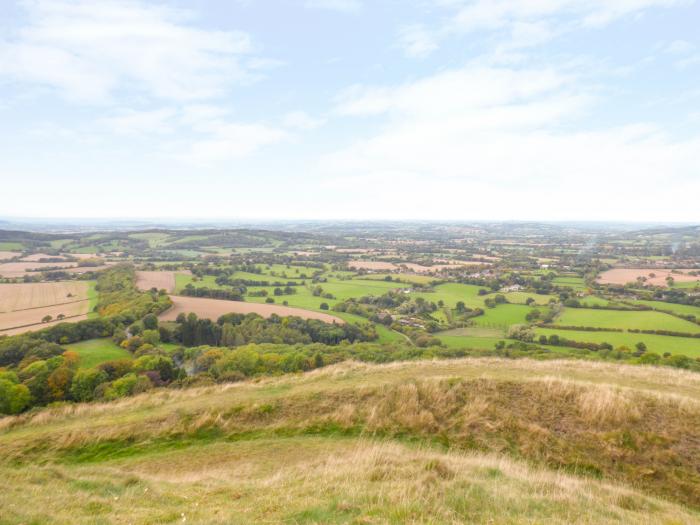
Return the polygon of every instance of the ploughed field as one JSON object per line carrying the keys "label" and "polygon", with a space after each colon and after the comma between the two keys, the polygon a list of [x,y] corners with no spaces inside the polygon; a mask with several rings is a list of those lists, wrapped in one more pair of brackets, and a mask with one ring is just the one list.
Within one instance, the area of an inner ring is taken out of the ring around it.
{"label": "ploughed field", "polygon": [[[84,281],[68,281],[66,282],[34,283],[0,284],[0,334],[12,335],[23,332],[46,327],[61,322],[55,319],[61,314],[69,321],[78,321],[87,318],[90,306],[89,292],[90,284]],[[48,324],[41,321],[46,315],[51,316],[54,320]]]}
{"label": "ploughed field", "polygon": [[700,272],[700,269],[679,269],[673,271],[669,269],[656,269],[652,268],[640,269],[615,268],[604,272],[599,276],[598,281],[602,284],[611,284],[624,285],[628,283],[635,283],[638,277],[642,277],[646,279],[645,284],[650,285],[667,287],[667,277],[672,277],[675,282],[680,283],[700,283],[700,275],[689,275],[689,272]]}
{"label": "ploughed field", "polygon": [[695,374],[677,370],[572,361],[469,359],[369,365],[344,363],[304,374],[187,389],[153,391],[116,402],[50,407],[0,422],[0,475],[6,484],[0,496],[3,523],[357,523],[648,524],[692,524],[700,522],[700,411],[700,385]]}
{"label": "ploughed field", "polygon": [[190,271],[138,271],[136,284],[139,289],[146,291],[155,288],[159,290],[164,289],[168,292],[171,293],[175,292],[176,284],[176,275],[189,275]]}
{"label": "ploughed field", "polygon": [[244,314],[255,313],[264,317],[269,317],[274,314],[281,316],[295,316],[307,319],[315,319],[330,323],[344,324],[343,320],[333,315],[273,304],[248,303],[248,302],[177,296],[171,296],[173,307],[161,314],[160,319],[166,321],[174,321],[179,314],[194,312],[201,318],[217,319],[221,316],[230,313],[240,313]]}
{"label": "ploughed field", "polygon": [[464,266],[477,266],[489,263],[463,261],[459,261],[454,264],[439,264],[431,266],[426,266],[413,263],[401,263],[397,264],[385,261],[353,261],[348,263],[349,267],[356,270],[362,269],[376,271],[397,271],[406,268],[410,271],[418,273],[426,273],[439,272],[445,269],[449,269],[458,268]]}
{"label": "ploughed field", "polygon": [[79,267],[77,262],[11,262],[0,264],[0,277],[15,279],[23,277],[27,275],[38,275],[38,272],[58,270],[70,273],[83,273],[103,270],[109,267],[107,264],[93,267]]}

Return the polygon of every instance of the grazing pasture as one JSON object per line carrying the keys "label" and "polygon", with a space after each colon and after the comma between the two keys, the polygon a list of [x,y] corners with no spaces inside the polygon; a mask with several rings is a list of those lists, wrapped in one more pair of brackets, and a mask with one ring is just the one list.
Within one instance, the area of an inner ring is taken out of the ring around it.
{"label": "grazing pasture", "polygon": [[577,308],[566,308],[560,317],[556,319],[555,324],[567,326],[648,330],[664,330],[691,333],[700,333],[700,326],[696,324],[665,313],[654,311],[623,311]]}
{"label": "grazing pasture", "polygon": [[570,276],[562,276],[560,277],[556,277],[552,280],[552,284],[561,287],[566,287],[571,288],[575,291],[583,291],[587,289],[584,279],[580,277]]}
{"label": "grazing pasture", "polygon": [[671,303],[660,301],[637,300],[635,301],[629,301],[632,303],[647,306],[655,310],[664,311],[669,311],[679,315],[687,316],[692,315],[696,317],[696,319],[700,320],[700,307],[696,306]]}
{"label": "grazing pasture", "polygon": [[120,359],[126,359],[131,360],[133,357],[131,353],[125,349],[117,345],[109,338],[103,339],[93,339],[63,346],[68,351],[72,351],[78,354],[79,358],[79,368],[92,368],[104,362]]}
{"label": "grazing pasture", "polygon": [[636,283],[638,278],[645,278],[645,284],[648,285],[666,287],[667,283],[666,279],[671,276],[676,283],[691,283],[700,282],[700,276],[689,275],[688,272],[700,272],[698,269],[680,269],[676,270],[664,269],[639,269],[616,268],[603,272],[598,278],[599,284],[610,284],[623,285],[629,283]]}
{"label": "grazing pasture", "polygon": [[533,308],[524,305],[514,304],[502,304],[492,308],[484,308],[484,315],[473,319],[475,324],[483,326],[493,326],[505,328],[514,324],[525,324],[527,315]]}
{"label": "grazing pasture", "polygon": [[535,332],[537,336],[543,335],[550,336],[555,334],[562,338],[578,342],[586,342],[599,344],[608,343],[615,347],[624,346],[633,349],[637,343],[642,342],[647,345],[647,351],[659,354],[667,353],[674,354],[681,354],[695,358],[700,357],[700,338],[677,337],[625,332],[598,332],[536,328]]}
{"label": "grazing pasture", "polygon": [[383,281],[390,277],[393,281],[386,281],[396,283],[397,280],[407,283],[418,284],[429,284],[435,280],[435,278],[427,275],[420,275],[403,273],[393,274],[383,273],[385,274],[375,274],[374,273],[357,277],[358,279],[378,281]]}
{"label": "grazing pasture", "polygon": [[281,316],[296,316],[306,319],[316,319],[326,322],[344,324],[343,320],[336,316],[297,308],[286,307],[273,304],[265,304],[191,297],[171,296],[174,306],[160,316],[161,320],[168,321],[174,321],[180,313],[187,313],[194,312],[201,318],[208,318],[215,320],[226,313],[240,313],[244,314],[255,313],[265,317],[269,317],[274,314]]}

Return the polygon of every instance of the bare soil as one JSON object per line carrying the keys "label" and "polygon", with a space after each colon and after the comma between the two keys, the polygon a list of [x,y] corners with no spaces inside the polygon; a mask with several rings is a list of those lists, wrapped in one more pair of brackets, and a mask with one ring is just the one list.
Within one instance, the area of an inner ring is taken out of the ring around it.
{"label": "bare soil", "polygon": [[192,297],[171,296],[174,306],[160,316],[161,320],[174,321],[180,313],[187,313],[194,312],[201,318],[208,318],[214,320],[227,313],[256,313],[264,317],[270,317],[273,313],[282,316],[295,316],[307,319],[315,319],[330,323],[344,324],[343,320],[332,315],[313,311],[271,304],[265,304]]}

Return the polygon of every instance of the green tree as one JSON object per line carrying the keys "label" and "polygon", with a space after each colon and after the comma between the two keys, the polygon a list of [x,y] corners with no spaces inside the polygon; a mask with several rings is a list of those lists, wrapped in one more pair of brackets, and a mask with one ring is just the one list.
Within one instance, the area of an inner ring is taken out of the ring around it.
{"label": "green tree", "polygon": [[18,414],[30,404],[31,394],[28,387],[17,382],[16,377],[14,382],[9,374],[2,374],[0,377],[0,413],[5,414]]}
{"label": "green tree", "polygon": [[75,374],[71,388],[71,395],[78,401],[90,401],[94,399],[95,390],[100,384],[104,383],[108,380],[108,376],[104,371],[95,369],[86,369],[84,370],[80,370]]}

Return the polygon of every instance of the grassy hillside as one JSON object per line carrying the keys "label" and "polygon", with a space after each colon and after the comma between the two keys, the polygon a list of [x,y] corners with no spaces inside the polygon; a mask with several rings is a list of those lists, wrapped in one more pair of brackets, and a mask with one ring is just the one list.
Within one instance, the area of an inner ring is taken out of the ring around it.
{"label": "grassy hillside", "polygon": [[0,492],[1,523],[260,523],[698,523],[700,503],[700,375],[677,370],[569,361],[462,360],[368,365],[345,363],[306,374],[176,391],[157,391],[113,403],[61,406],[0,420],[0,472],[8,488]]}

